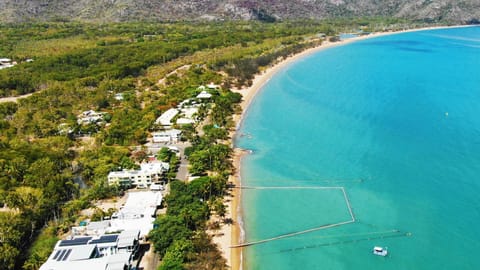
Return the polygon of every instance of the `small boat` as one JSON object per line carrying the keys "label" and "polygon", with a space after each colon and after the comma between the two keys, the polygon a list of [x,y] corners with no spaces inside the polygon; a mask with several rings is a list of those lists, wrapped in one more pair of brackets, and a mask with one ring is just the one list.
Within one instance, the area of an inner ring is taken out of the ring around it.
{"label": "small boat", "polygon": [[385,248],[376,246],[373,249],[373,254],[375,255],[382,256],[386,256],[388,255],[388,251],[386,247]]}

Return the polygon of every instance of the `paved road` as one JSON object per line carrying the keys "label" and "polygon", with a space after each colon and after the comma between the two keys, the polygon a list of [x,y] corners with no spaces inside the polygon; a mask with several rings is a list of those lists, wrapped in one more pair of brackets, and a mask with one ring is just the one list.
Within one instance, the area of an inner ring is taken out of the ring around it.
{"label": "paved road", "polygon": [[178,179],[184,181],[188,180],[188,162],[183,154],[181,156],[181,161],[177,172],[176,179]]}

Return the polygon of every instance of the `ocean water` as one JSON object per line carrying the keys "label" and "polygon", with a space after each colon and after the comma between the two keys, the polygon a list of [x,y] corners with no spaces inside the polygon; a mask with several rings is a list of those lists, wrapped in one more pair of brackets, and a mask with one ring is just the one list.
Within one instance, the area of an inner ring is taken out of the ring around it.
{"label": "ocean water", "polygon": [[[236,146],[254,151],[242,160],[242,185],[269,189],[244,189],[242,196],[245,242],[252,242],[332,224],[345,224],[251,246],[244,248],[244,269],[480,269],[480,262],[476,256],[480,248],[480,26],[404,33],[365,40],[321,51],[293,63],[272,77],[250,106],[239,129]],[[372,247],[377,246],[388,247],[389,255],[385,257],[372,255]],[[355,218],[353,223],[348,206],[349,202]],[[281,188],[277,187],[313,187],[309,188]]]}

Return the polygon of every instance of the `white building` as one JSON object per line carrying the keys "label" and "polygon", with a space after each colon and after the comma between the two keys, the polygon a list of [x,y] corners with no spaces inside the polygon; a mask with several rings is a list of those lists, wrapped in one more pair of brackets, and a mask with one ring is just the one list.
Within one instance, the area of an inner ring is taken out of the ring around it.
{"label": "white building", "polygon": [[[102,221],[97,221],[88,223],[87,226],[83,226],[85,227],[85,232],[83,232],[87,235],[101,235],[106,233],[111,225],[109,220],[104,220]],[[72,231],[73,233],[73,229],[72,227]]]}
{"label": "white building", "polygon": [[176,143],[180,141],[181,137],[182,131],[177,129],[173,129],[169,130],[157,132],[152,133],[154,143]]}
{"label": "white building", "polygon": [[163,113],[161,116],[156,119],[155,124],[167,127],[169,127],[174,124],[172,122],[172,121],[175,116],[179,113],[179,110],[175,108],[171,108]]}
{"label": "white building", "polygon": [[114,171],[109,173],[107,177],[108,183],[110,185],[130,186],[143,187],[145,188],[149,186],[154,182],[160,181],[162,175],[169,170],[169,165],[168,163],[156,161],[157,162],[143,163],[142,162],[140,170],[130,170]]}
{"label": "white building", "polygon": [[195,122],[195,120],[188,118],[183,117],[178,119],[177,120],[177,124],[180,125],[194,124]]}
{"label": "white building", "polygon": [[119,101],[122,101],[124,98],[123,93],[116,93],[114,96],[115,99]]}
{"label": "white building", "polygon": [[[153,228],[157,210],[160,206],[163,198],[160,191],[151,191],[132,191],[128,192],[127,199],[125,203],[117,212],[113,213],[109,220],[92,222],[88,223],[87,226],[76,227],[72,227],[72,235],[78,239],[78,236],[89,236],[91,240],[105,234],[119,234],[118,248],[120,253],[122,248],[131,249],[132,246],[127,241],[133,242],[137,239],[145,238]],[[135,235],[134,231],[137,231],[137,235]],[[127,243],[127,244],[119,244],[121,243]]]}
{"label": "white building", "polygon": [[12,62],[12,60],[8,58],[0,58],[0,69],[3,69],[12,67],[16,65],[17,64],[16,62]]}
{"label": "white building", "polygon": [[197,120],[196,116],[199,110],[198,105],[194,105],[194,106],[185,107],[181,109],[181,116],[177,119],[176,123],[179,125],[194,124]]}
{"label": "white building", "polygon": [[128,231],[117,234],[102,235],[95,237],[78,237],[71,239],[58,241],[53,251],[47,260],[40,268],[40,270],[82,270],[86,269],[93,270],[98,269],[107,270],[119,270],[130,269],[132,266],[133,259],[139,248],[139,244],[140,230]]}
{"label": "white building", "polygon": [[124,206],[117,212],[112,215],[112,219],[110,220],[111,226],[108,230],[111,232],[125,231],[140,230],[140,238],[147,236],[149,232],[153,229],[153,224],[155,220],[156,210],[161,204],[162,200],[162,196],[160,192],[152,191],[143,191],[141,192],[129,192],[127,200]]}
{"label": "white building", "polygon": [[220,86],[215,84],[212,82],[206,86],[208,87],[206,88],[213,89],[219,89],[220,87]]}
{"label": "white building", "polygon": [[183,117],[185,118],[194,120],[199,110],[198,106],[191,106],[193,107],[182,108],[181,111]]}
{"label": "white building", "polygon": [[213,96],[211,94],[204,90],[201,93],[196,96],[196,98],[201,99],[209,99]]}
{"label": "white building", "polygon": [[95,123],[99,121],[102,121],[104,116],[104,113],[100,112],[96,112],[92,110],[88,110],[90,111],[85,111],[78,115],[77,123],[80,124],[86,124]]}

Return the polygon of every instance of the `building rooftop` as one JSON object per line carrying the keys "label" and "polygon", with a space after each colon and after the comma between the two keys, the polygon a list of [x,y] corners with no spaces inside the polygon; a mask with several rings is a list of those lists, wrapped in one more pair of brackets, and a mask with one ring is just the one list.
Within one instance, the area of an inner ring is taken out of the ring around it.
{"label": "building rooftop", "polygon": [[161,116],[156,119],[155,124],[163,125],[164,126],[168,126],[172,125],[172,119],[180,112],[175,108],[171,108],[163,113]]}
{"label": "building rooftop", "polygon": [[68,240],[62,240],[57,243],[58,247],[76,246],[83,245],[87,244],[92,238],[93,237],[79,237],[77,238],[76,238]]}
{"label": "building rooftop", "polygon": [[[111,234],[101,235],[95,238],[89,237],[78,237],[70,240],[77,241],[74,243],[85,243],[80,245],[64,246],[59,245],[66,240],[58,241],[56,246],[45,263],[40,268],[40,270],[98,270],[110,269],[119,270],[130,269],[133,257],[137,250],[140,232],[139,230],[132,230],[130,231],[125,231],[119,234]],[[90,239],[87,244],[84,241],[88,239]]]}
{"label": "building rooftop", "polygon": [[203,99],[208,99],[212,97],[212,95],[206,91],[202,91],[201,93],[196,96],[196,98]]}
{"label": "building rooftop", "polygon": [[153,224],[155,220],[154,216],[157,209],[160,205],[162,201],[162,196],[160,192],[154,191],[145,191],[141,192],[129,192],[125,205],[116,213],[112,217],[111,226],[108,230],[111,232],[118,232],[139,230],[141,238],[145,236],[153,229]]}
{"label": "building rooftop", "polygon": [[[106,256],[89,258],[81,256],[81,253],[87,254],[89,250],[96,249],[96,245],[89,245],[85,246],[81,246],[70,249],[71,255],[64,260],[57,260],[61,257],[56,252],[65,253],[61,250],[55,250],[44,264],[40,268],[40,270],[98,270],[102,270],[106,269],[115,270],[121,270],[128,269],[131,264],[132,257],[132,253],[119,253]],[[57,259],[52,259],[56,256],[57,254]]]}
{"label": "building rooftop", "polygon": [[140,231],[138,230],[127,230],[121,232],[118,238],[118,248],[123,248],[127,247],[132,246],[135,244],[135,241],[138,241],[140,236]]}
{"label": "building rooftop", "polygon": [[177,136],[181,134],[182,132],[181,130],[175,129],[171,129],[169,130],[153,132],[152,135],[157,134],[165,135],[170,136]]}

